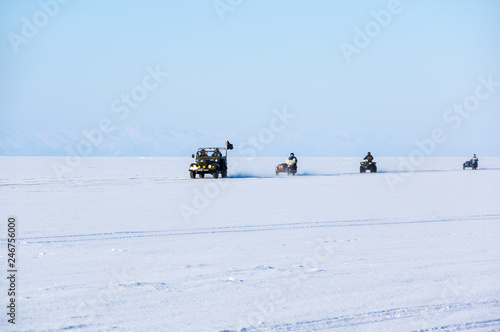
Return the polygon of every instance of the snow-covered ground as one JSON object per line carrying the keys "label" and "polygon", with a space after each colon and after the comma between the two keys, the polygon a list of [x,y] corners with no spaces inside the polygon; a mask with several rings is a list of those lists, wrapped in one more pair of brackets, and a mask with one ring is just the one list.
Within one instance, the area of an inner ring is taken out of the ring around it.
{"label": "snow-covered ground", "polygon": [[[54,162],[66,165],[65,157],[1,157],[0,162],[0,215],[4,219],[0,255],[5,272],[7,268],[6,222],[9,215],[16,215],[18,236],[17,325],[8,324],[6,314],[0,321],[0,330],[54,330],[71,329],[94,330],[237,331],[295,331],[340,330],[356,331],[469,330],[500,331],[500,158],[481,158],[478,171],[462,170],[463,158],[429,158],[412,173],[396,158],[377,158],[379,174],[359,174],[359,158],[299,158],[299,176],[274,175],[274,167],[282,158],[259,158],[249,161],[242,158],[230,158],[230,179],[189,179],[188,168],[191,158],[87,158],[58,178],[52,167]],[[6,312],[8,286],[6,278],[2,276],[0,286],[2,306]]]}

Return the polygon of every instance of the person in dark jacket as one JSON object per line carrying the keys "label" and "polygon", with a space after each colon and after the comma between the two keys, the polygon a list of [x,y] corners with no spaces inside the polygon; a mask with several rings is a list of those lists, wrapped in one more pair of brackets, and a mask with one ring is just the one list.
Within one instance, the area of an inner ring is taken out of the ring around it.
{"label": "person in dark jacket", "polygon": [[293,167],[296,171],[297,168],[297,165],[298,161],[296,157],[295,157],[293,152],[292,154],[291,152],[290,157],[288,157],[286,162],[289,167]]}
{"label": "person in dark jacket", "polygon": [[374,158],[369,151],[367,154],[367,156],[365,156],[364,160],[369,161],[367,162],[372,162]]}

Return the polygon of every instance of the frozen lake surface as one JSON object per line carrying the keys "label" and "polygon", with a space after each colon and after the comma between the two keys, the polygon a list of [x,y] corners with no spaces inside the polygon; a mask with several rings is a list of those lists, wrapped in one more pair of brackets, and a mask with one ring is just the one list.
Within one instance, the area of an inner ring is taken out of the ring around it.
{"label": "frozen lake surface", "polygon": [[[500,158],[480,158],[478,171],[462,170],[463,158],[428,158],[412,171],[397,158],[376,158],[379,174],[359,174],[359,158],[303,158],[299,158],[299,176],[274,175],[274,168],[283,158],[230,158],[229,179],[189,179],[190,158],[86,158],[70,167],[64,157],[0,157],[0,214],[5,221],[10,214],[17,217],[18,262],[17,323],[14,328],[2,317],[0,329],[31,330],[51,330],[74,329],[90,330],[241,331],[380,331],[447,330],[500,331]],[[7,247],[4,227],[0,257],[6,267]],[[1,278],[2,299],[6,299],[7,279]],[[58,174],[53,168],[58,165],[69,167]]]}

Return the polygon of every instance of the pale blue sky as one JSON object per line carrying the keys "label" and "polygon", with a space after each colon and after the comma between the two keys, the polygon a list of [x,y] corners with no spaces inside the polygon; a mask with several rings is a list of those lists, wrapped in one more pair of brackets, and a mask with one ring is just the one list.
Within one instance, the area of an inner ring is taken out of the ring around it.
{"label": "pale blue sky", "polygon": [[[445,111],[474,93],[479,84],[478,77],[491,75],[494,81],[500,82],[500,1],[399,1],[399,14],[392,14],[391,21],[370,39],[370,44],[347,61],[340,48],[342,42],[354,45],[356,27],[362,29],[375,19],[370,12],[386,10],[392,1],[326,1],[243,0],[221,19],[211,1],[73,1],[58,5],[58,12],[41,25],[37,33],[15,49],[11,41],[13,34],[23,37],[24,18],[33,23],[34,17],[43,20],[41,3],[59,3],[54,0],[28,1],[5,0],[0,6],[0,129],[34,131],[46,129],[69,129],[86,130],[97,127],[102,118],[111,118],[117,126],[142,126],[213,131],[217,136],[245,138],[257,134],[270,123],[273,108],[286,108],[297,117],[275,140],[293,137],[290,149],[306,155],[308,146],[313,143],[325,148],[325,155],[336,155],[335,141],[327,138],[339,135],[387,135],[397,139],[397,144],[373,142],[379,155],[408,155],[415,147],[414,140],[428,138],[435,127],[443,128],[450,138],[438,147],[435,155],[468,155],[473,152],[483,155],[500,155],[500,86],[496,88],[456,130],[442,118]],[[142,83],[148,68],[158,65],[170,74],[123,120],[112,111],[112,102]],[[361,137],[358,154],[374,149]]]}

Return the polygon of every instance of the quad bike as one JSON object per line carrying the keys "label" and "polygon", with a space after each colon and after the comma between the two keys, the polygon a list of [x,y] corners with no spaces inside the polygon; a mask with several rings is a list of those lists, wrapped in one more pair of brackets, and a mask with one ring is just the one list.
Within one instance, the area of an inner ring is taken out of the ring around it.
{"label": "quad bike", "polygon": [[469,167],[473,169],[471,170],[476,170],[478,167],[478,162],[471,159],[470,161],[466,161],[463,165],[463,168],[464,170]]}
{"label": "quad bike", "polygon": [[277,165],[275,168],[276,175],[279,175],[279,173],[288,173],[286,174],[291,175],[295,176],[297,172],[297,165],[295,161],[296,160],[288,160],[286,161],[288,162]]}
{"label": "quad bike", "polygon": [[368,170],[372,173],[376,173],[377,171],[377,169],[376,162],[372,162],[368,161],[365,160],[365,161],[360,162],[360,173],[364,173]]}

